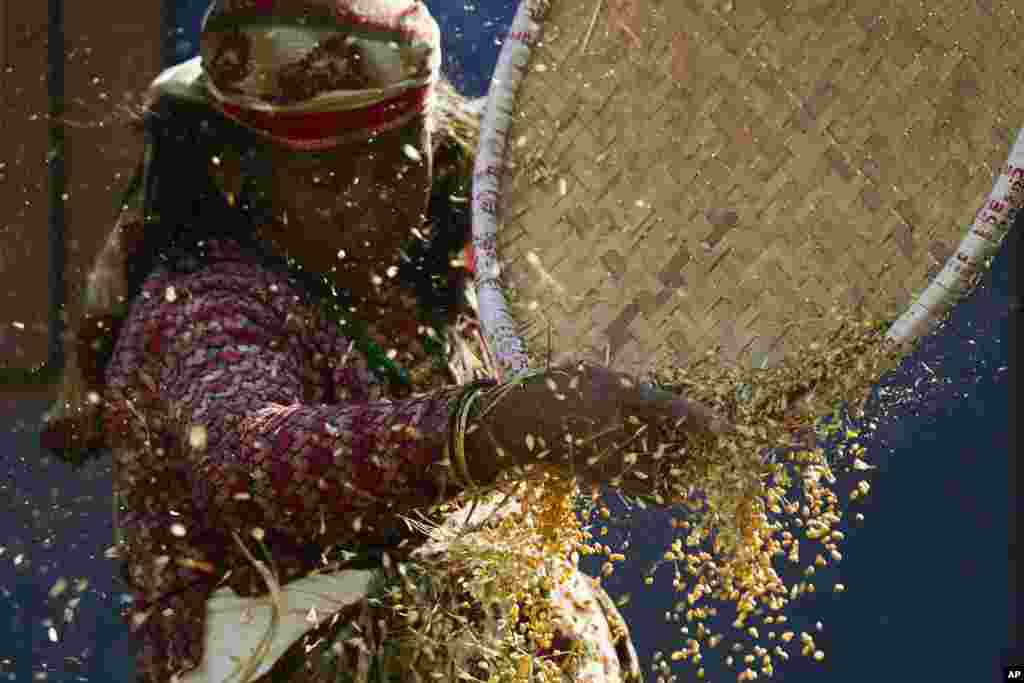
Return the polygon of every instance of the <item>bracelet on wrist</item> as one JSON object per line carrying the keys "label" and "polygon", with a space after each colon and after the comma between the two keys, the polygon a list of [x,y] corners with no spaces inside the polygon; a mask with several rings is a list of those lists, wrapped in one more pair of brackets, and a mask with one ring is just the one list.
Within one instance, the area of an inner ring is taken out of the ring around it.
{"label": "bracelet on wrist", "polygon": [[476,483],[470,474],[465,452],[465,439],[471,410],[476,401],[489,389],[497,385],[497,381],[492,379],[476,381],[468,385],[457,400],[452,412],[449,430],[449,437],[445,447],[447,457],[451,462],[454,470],[465,488],[474,489],[478,488]]}

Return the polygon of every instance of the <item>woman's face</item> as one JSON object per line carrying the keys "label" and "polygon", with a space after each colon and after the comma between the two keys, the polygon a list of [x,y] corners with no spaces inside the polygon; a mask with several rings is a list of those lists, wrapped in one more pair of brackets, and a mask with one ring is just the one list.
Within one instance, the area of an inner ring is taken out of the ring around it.
{"label": "woman's face", "polygon": [[349,271],[355,276],[383,275],[389,266],[398,264],[398,249],[409,240],[413,229],[422,227],[429,199],[432,180],[432,156],[430,135],[421,117],[401,128],[382,134],[374,139],[318,153],[299,152],[278,148],[272,153],[272,200],[277,224],[271,237],[276,244],[297,258],[308,268]]}

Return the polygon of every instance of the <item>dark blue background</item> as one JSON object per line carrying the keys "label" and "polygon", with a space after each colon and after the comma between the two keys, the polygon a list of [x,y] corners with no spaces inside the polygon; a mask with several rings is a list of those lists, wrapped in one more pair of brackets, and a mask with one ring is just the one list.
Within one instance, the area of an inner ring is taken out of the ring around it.
{"label": "dark blue background", "polygon": [[[995,681],[1001,660],[1016,641],[1016,593],[1010,539],[1015,537],[1012,509],[1015,402],[1013,395],[1016,338],[1012,328],[1020,304],[1013,283],[1022,216],[978,291],[957,309],[951,321],[882,384],[894,388],[916,387],[914,400],[883,415],[874,413],[880,427],[869,443],[870,462],[881,465],[872,478],[872,495],[859,509],[867,516],[864,527],[849,530],[842,563],[818,583],[824,588],[839,580],[849,587],[842,597],[826,591],[789,611],[792,630],[809,630],[819,618],[826,629],[814,637],[829,653],[824,664],[815,664],[795,654],[788,664],[777,666],[776,679],[797,683],[809,681]],[[112,544],[109,457],[78,474],[59,463],[46,464],[36,442],[41,403],[0,401],[0,548],[0,680],[31,681],[35,672],[48,671],[48,681],[128,682],[132,677],[132,643],[117,614],[122,587],[115,578],[117,566],[102,554]],[[515,6],[510,2],[454,3],[432,0],[427,3],[444,28],[446,67],[460,89],[472,96],[483,95]],[[632,603],[623,609],[646,667],[654,650],[671,651],[679,642],[662,617],[675,601],[665,581],[645,590],[638,571],[624,571],[607,581],[614,595],[632,593]],[[634,558],[652,560],[663,551],[671,534],[662,513],[640,513],[630,531]],[[205,0],[182,0],[178,15],[177,60],[192,57]],[[90,580],[71,625],[63,623],[63,609],[73,589],[54,601],[46,593],[60,576]],[[735,681],[735,673],[725,675],[709,657],[708,680]],[[60,634],[59,643],[50,643],[43,620],[52,619]],[[11,560],[20,552],[28,558],[17,568]],[[680,681],[693,680],[690,670],[681,670]]]}

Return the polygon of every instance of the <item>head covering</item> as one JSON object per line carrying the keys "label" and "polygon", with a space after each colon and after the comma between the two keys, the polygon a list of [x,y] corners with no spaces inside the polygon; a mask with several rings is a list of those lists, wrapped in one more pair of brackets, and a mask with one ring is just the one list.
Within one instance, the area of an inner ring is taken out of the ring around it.
{"label": "head covering", "polygon": [[424,4],[417,0],[214,0],[203,20],[201,38],[202,83],[210,104],[224,115],[288,148],[304,150],[319,150],[362,139],[398,127],[431,108],[441,62],[440,29]]}

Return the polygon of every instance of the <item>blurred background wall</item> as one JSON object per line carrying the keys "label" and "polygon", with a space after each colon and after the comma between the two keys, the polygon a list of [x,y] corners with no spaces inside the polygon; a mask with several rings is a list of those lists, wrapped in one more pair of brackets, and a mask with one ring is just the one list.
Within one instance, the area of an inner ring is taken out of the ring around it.
{"label": "blurred background wall", "polygon": [[[173,5],[156,0],[109,3],[67,2],[60,0],[24,2],[4,1],[0,18],[0,51],[3,61],[1,106],[4,131],[0,139],[0,309],[4,313],[0,331],[0,367],[29,368],[46,361],[54,346],[49,323],[56,298],[66,299],[65,320],[76,319],[85,273],[116,213],[116,197],[126,186],[140,154],[141,144],[116,118],[137,102],[139,94],[170,54],[166,28],[173,19]],[[50,387],[3,386],[4,397],[51,397]],[[54,267],[63,271],[64,292],[53,292]]]}

